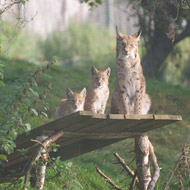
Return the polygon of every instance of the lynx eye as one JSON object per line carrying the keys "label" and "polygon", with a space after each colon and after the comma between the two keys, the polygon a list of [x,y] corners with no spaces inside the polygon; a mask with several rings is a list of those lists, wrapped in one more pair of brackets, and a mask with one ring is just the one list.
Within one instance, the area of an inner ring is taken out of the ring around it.
{"label": "lynx eye", "polygon": [[120,43],[124,46],[125,46],[125,43],[123,42]]}
{"label": "lynx eye", "polygon": [[132,44],[130,44],[130,47],[134,47],[134,45]]}
{"label": "lynx eye", "polygon": [[105,78],[103,76],[102,80],[105,81]]}

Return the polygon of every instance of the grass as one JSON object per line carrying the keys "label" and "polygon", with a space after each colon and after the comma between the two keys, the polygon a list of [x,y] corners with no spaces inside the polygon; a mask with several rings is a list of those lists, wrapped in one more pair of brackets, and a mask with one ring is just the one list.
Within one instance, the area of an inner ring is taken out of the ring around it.
{"label": "grass", "polygon": [[[133,151],[134,143],[132,139],[128,139],[111,145],[75,158],[65,162],[57,161],[56,167],[60,170],[61,175],[56,177],[53,169],[50,166],[47,171],[45,186],[44,190],[55,189],[82,189],[86,190],[91,189],[97,190],[99,189],[110,190],[110,186],[96,173],[95,167],[97,166],[115,182],[122,187],[126,186],[129,182],[124,173],[120,174],[121,168],[119,165],[113,165],[112,163],[116,161],[112,153],[118,152],[126,161],[128,163],[133,159],[134,155]],[[160,179],[160,185],[159,189],[168,175],[168,171],[172,170],[177,159],[181,148],[185,141],[189,133],[190,96],[190,89],[185,88],[178,86],[173,86],[159,81],[147,79],[147,90],[152,100],[152,107],[150,113],[161,114],[177,114],[182,115],[184,121],[161,128],[148,133],[149,137],[155,148],[155,151],[158,158],[159,165],[162,169]],[[49,118],[48,120],[42,120],[42,123],[53,120],[55,110],[59,103],[60,99],[66,97],[66,88],[69,87],[74,91],[79,91],[84,87],[89,87],[90,83],[90,65],[86,67],[61,67],[55,65],[41,80],[42,84],[48,81],[52,83],[52,89],[48,95],[47,100],[50,108],[48,112]],[[2,59],[5,65],[4,70],[5,78],[4,76],[5,87],[0,87],[1,96],[6,96],[7,93],[10,93],[10,89],[14,89],[14,81],[20,79],[24,78],[28,71],[31,71],[37,65],[21,60],[14,60]],[[113,66],[110,78],[110,84],[111,94],[112,94],[116,80],[114,67]],[[107,112],[109,111],[110,103],[109,99]],[[135,168],[134,162],[131,167]]]}

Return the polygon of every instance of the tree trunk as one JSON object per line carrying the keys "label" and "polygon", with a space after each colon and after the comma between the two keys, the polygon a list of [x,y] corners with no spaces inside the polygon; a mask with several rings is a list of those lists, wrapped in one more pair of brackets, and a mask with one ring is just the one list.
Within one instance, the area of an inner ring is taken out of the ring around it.
{"label": "tree trunk", "polygon": [[36,176],[37,174],[36,179],[36,185],[35,185],[38,190],[43,190],[45,180],[45,176],[46,170],[47,162],[44,162],[44,160],[42,160],[38,162],[37,171]]}
{"label": "tree trunk", "polygon": [[[36,161],[36,165],[35,166],[32,170],[32,175],[30,181],[31,179],[31,187],[33,187],[37,189],[38,190],[43,190],[45,179],[46,170],[47,164],[47,159],[48,161],[47,154],[47,147],[43,147],[41,150],[41,157]],[[35,138],[40,142],[42,142],[48,138],[47,136],[39,136]]]}
{"label": "tree trunk", "polygon": [[139,180],[139,184],[140,190],[147,190],[149,184],[151,180],[150,166],[149,161],[149,143],[148,136],[144,135],[140,135],[135,138],[135,147],[136,159],[137,171],[137,175]]}
{"label": "tree trunk", "polygon": [[172,50],[175,45],[179,42],[183,40],[187,37],[190,36],[190,23],[188,23],[183,31],[179,34],[176,37],[172,44],[172,39],[168,37],[166,33],[162,31],[161,31],[159,27],[155,28],[154,35],[154,36],[148,45],[150,45],[150,46],[147,50],[146,54],[142,59],[143,70],[146,76],[159,78],[160,70],[160,68],[162,64]]}
{"label": "tree trunk", "polygon": [[142,59],[142,63],[144,72],[146,76],[159,78],[160,71],[160,67],[163,62],[171,51],[173,47],[172,42],[167,36],[166,34],[161,32],[156,32],[158,33],[153,36],[155,36],[153,40],[149,49],[146,54]]}
{"label": "tree trunk", "polygon": [[47,162],[42,159],[40,159],[37,163],[35,167],[33,168],[32,169],[31,173],[30,184],[32,188],[36,188],[38,190],[43,190],[45,180],[45,176],[47,164]]}

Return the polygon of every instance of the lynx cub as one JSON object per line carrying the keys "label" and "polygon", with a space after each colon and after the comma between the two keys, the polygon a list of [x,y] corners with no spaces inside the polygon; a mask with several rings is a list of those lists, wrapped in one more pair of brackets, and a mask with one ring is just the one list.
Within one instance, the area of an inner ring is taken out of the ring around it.
{"label": "lynx cub", "polygon": [[78,111],[82,111],[84,110],[84,106],[86,94],[86,88],[82,88],[84,89],[79,93],[72,92],[72,90],[68,88],[67,91],[67,99],[62,99],[57,109],[56,108],[55,119],[57,119],[70,114]]}
{"label": "lynx cub", "polygon": [[90,89],[88,90],[85,102],[84,110],[89,111],[96,113],[104,114],[107,102],[109,96],[109,92],[108,83],[111,70],[109,67],[104,71],[98,71],[93,65],[91,69],[92,80]]}
{"label": "lynx cub", "polygon": [[140,36],[140,32],[136,35],[132,35],[130,36],[122,34],[118,32],[116,27],[117,40],[116,57],[116,65],[117,83],[112,98],[111,109],[111,113],[122,114],[145,114],[150,110],[151,101],[149,97],[146,93],[146,84],[141,64],[140,63],[140,59],[138,51],[138,43]]}

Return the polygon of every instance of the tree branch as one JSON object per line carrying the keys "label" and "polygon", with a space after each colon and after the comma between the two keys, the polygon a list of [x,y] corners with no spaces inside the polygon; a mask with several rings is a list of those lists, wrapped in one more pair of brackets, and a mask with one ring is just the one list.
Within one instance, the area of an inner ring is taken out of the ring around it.
{"label": "tree branch", "polygon": [[130,190],[133,190],[134,186],[137,184],[138,187],[138,180],[137,173],[136,171],[133,177],[133,179],[130,185]]}
{"label": "tree branch", "polygon": [[120,157],[118,153],[114,153],[114,155],[122,166],[127,172],[130,177],[134,177],[135,174],[133,170],[132,170],[126,165],[125,160]]}
{"label": "tree branch", "polygon": [[0,5],[3,7],[3,6],[5,7],[1,10],[0,11],[0,15],[1,15],[8,10],[12,8],[10,7],[12,7],[17,4],[19,4],[23,2],[25,2],[25,0],[16,0],[11,3],[7,4],[6,3],[4,4],[1,3]]}
{"label": "tree branch", "polygon": [[155,157],[154,149],[150,141],[149,142],[149,157],[154,169],[154,173],[148,186],[147,190],[153,190],[160,175],[160,169],[158,165],[156,155]]}
{"label": "tree branch", "polygon": [[107,182],[114,187],[115,190],[121,190],[121,188],[112,182],[112,180],[108,177],[97,167],[96,166],[96,170]]}
{"label": "tree branch", "polygon": [[184,31],[179,34],[176,38],[176,39],[173,44],[175,45],[182,40],[187,37],[190,36],[190,24],[188,23]]}

